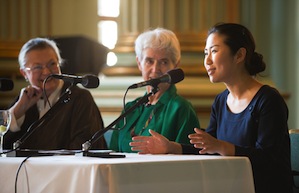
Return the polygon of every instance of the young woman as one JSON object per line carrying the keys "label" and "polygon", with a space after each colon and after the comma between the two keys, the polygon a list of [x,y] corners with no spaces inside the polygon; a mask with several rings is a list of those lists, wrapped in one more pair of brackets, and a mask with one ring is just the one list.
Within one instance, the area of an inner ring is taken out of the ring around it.
{"label": "young woman", "polygon": [[150,130],[152,137],[133,137],[134,142],[131,143],[132,149],[144,153],[182,153],[205,154],[217,154],[225,156],[246,156],[250,159],[253,170],[256,192],[259,193],[270,193],[292,192],[291,186],[290,147],[287,119],[288,121],[288,109],[284,100],[276,89],[261,83],[256,79],[256,75],[265,70],[265,64],[262,55],[255,51],[255,42],[249,30],[242,25],[230,23],[222,23],[215,26],[209,30],[205,48],[205,55],[204,64],[211,82],[215,83],[222,82],[225,84],[227,89],[218,95],[213,103],[209,126],[204,131],[197,128],[194,129],[195,133],[188,136],[193,146],[176,143],[168,140],[156,132]]}

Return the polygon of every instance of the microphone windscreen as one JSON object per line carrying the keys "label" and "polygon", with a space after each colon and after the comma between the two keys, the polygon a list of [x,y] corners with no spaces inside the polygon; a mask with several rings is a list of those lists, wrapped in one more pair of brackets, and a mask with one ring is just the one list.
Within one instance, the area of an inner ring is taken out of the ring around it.
{"label": "microphone windscreen", "polygon": [[170,84],[175,84],[183,80],[184,78],[184,73],[182,69],[178,68],[179,69],[174,69],[167,72],[171,78],[171,80]]}
{"label": "microphone windscreen", "polygon": [[97,88],[99,85],[99,78],[97,76],[93,75],[87,75],[83,76],[83,81],[80,83],[86,88]]}
{"label": "microphone windscreen", "polygon": [[13,90],[14,86],[14,84],[12,80],[10,79],[4,78],[0,78],[0,91],[8,91]]}

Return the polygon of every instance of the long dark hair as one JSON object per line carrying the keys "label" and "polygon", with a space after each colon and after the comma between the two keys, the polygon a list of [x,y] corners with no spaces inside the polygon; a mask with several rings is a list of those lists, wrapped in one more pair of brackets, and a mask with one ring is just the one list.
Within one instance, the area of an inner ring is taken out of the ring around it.
{"label": "long dark hair", "polygon": [[266,66],[265,62],[263,60],[263,56],[255,51],[255,42],[253,37],[250,31],[244,26],[239,24],[233,23],[219,23],[215,25],[208,31],[208,37],[210,34],[217,33],[221,35],[224,35],[225,37],[224,43],[231,49],[232,54],[236,54],[237,51],[241,48],[245,48],[247,52],[246,54],[245,63],[245,67],[249,73],[251,75],[255,75],[265,70]]}

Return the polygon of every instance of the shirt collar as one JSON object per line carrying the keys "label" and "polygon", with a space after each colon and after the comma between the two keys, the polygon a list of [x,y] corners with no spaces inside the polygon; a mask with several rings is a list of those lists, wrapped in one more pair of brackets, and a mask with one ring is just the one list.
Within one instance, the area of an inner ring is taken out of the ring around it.
{"label": "shirt collar", "polygon": [[157,104],[167,104],[172,97],[173,95],[177,93],[177,89],[176,89],[175,85],[171,84],[168,89],[164,92],[158,101]]}
{"label": "shirt collar", "polygon": [[[63,86],[64,82],[63,80],[59,80],[58,86],[57,87],[54,91],[48,98],[48,100],[51,105],[55,104],[58,100],[60,96],[60,92]],[[41,100],[40,98],[39,103],[44,103],[45,106],[47,102],[45,98],[42,99]]]}

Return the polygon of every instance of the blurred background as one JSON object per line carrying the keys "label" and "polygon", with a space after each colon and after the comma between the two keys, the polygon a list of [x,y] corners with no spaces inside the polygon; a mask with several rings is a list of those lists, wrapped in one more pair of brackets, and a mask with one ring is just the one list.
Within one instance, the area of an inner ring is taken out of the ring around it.
{"label": "blurred background", "polygon": [[[87,74],[94,74],[100,77],[100,87],[90,90],[103,115],[104,121],[106,126],[118,117],[122,108],[123,96],[128,86],[142,80],[141,76],[136,63],[134,49],[134,41],[138,34],[150,28],[163,27],[174,31],[180,40],[182,54],[181,67],[185,73],[185,79],[176,85],[180,94],[192,102],[203,127],[207,126],[210,113],[210,108],[216,94],[222,91],[224,87],[223,83],[211,84],[203,67],[203,52],[207,30],[217,22],[234,22],[243,24],[251,30],[256,41],[257,51],[262,54],[267,65],[267,69],[259,79],[263,82],[277,88],[283,96],[289,107],[289,129],[299,128],[299,105],[297,99],[299,95],[299,82],[298,78],[299,70],[299,1],[295,0],[87,0],[0,0],[0,77],[10,78],[15,82],[13,91],[0,92],[0,109],[8,108],[13,99],[19,94],[19,90],[27,84],[19,72],[17,59],[20,48],[29,39],[35,37],[49,37],[57,42],[65,62],[62,67],[63,73],[80,75]],[[125,101],[129,101],[138,96],[142,96],[145,90],[143,88],[129,91]]]}

